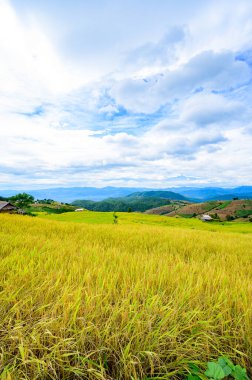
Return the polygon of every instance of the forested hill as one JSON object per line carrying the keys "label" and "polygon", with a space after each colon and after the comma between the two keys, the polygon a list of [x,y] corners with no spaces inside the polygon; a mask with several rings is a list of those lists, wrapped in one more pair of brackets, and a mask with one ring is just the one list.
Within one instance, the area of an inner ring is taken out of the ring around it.
{"label": "forested hill", "polygon": [[127,198],[138,198],[136,197],[143,198],[162,198],[172,200],[181,200],[188,201],[189,199],[182,195],[178,193],[169,191],[158,191],[154,190],[152,191],[135,192],[133,193],[128,195]]}
{"label": "forested hill", "polygon": [[188,203],[181,201],[172,201],[168,199],[162,198],[149,197],[149,198],[142,196],[135,196],[137,197],[130,196],[132,197],[117,198],[113,198],[107,199],[103,201],[98,201],[98,202],[86,200],[77,200],[72,203],[72,205],[84,208],[93,211],[119,211],[123,212],[132,211],[136,211],[143,212],[151,208],[158,207],[170,204],[170,205],[174,205],[174,210],[179,206],[181,207]]}

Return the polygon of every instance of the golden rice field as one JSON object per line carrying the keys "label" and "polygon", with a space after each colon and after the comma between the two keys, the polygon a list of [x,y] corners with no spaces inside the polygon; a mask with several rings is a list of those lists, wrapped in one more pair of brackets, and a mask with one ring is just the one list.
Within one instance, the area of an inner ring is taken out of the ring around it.
{"label": "golden rice field", "polygon": [[223,232],[221,227],[214,231],[188,228],[184,225],[150,225],[142,223],[110,224],[92,224],[54,221],[46,219],[0,214],[0,380],[37,379],[41,380],[104,379],[134,380],[141,379],[184,379],[192,362],[205,369],[207,361],[224,354],[246,368],[251,377],[252,364],[252,233],[233,232]]}

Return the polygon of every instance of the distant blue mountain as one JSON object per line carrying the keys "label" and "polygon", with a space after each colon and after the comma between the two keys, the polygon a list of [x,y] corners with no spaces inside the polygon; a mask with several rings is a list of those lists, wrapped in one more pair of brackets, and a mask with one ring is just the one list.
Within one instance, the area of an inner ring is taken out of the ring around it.
{"label": "distant blue mountain", "polygon": [[54,188],[34,190],[0,190],[0,196],[5,197],[9,197],[21,192],[26,192],[32,195],[37,199],[53,199],[62,202],[70,203],[76,200],[81,200],[81,199],[97,201],[103,200],[109,198],[117,198],[124,197],[136,192],[155,191],[171,191],[181,195],[194,201],[203,201],[215,199],[232,199],[233,197],[244,198],[252,198],[252,186],[241,186],[233,188],[209,187],[177,187],[161,189],[145,188],[121,187],[105,187],[101,188],[91,187]]}
{"label": "distant blue mountain", "polygon": [[140,191],[132,193],[126,197],[129,198],[138,198],[136,197],[145,198],[160,198],[174,200],[181,200],[188,201],[189,199],[182,195],[176,192],[160,190],[152,190],[150,191]]}
{"label": "distant blue mountain", "polygon": [[123,197],[128,195],[136,191],[143,191],[148,189],[142,188],[113,187],[95,188],[97,187],[75,187],[71,188],[54,188],[34,190],[0,190],[0,196],[7,197],[12,196],[23,191],[32,195],[37,199],[51,199],[56,200],[60,202],[65,202],[70,203],[78,199],[83,199],[97,201],[103,200],[107,198],[112,198]]}
{"label": "distant blue mountain", "polygon": [[198,199],[202,201],[212,200],[216,200],[221,199],[219,200],[231,199],[235,197],[247,199],[252,197],[252,186],[242,186],[238,187],[232,188],[210,187],[198,188],[187,187],[183,187],[173,188],[172,190],[177,192],[189,198],[194,198]]}
{"label": "distant blue mountain", "polygon": [[236,198],[239,199],[252,199],[252,192],[250,193],[245,193],[227,194],[221,195],[213,197],[207,200],[231,200]]}

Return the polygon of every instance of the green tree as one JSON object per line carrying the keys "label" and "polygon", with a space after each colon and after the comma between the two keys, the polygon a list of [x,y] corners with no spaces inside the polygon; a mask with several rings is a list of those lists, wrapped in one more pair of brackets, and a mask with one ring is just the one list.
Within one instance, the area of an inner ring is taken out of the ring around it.
{"label": "green tree", "polygon": [[235,219],[233,216],[228,214],[227,216],[226,214],[226,219],[227,221],[231,221]]}
{"label": "green tree", "polygon": [[215,220],[219,220],[220,218],[218,214],[216,213],[212,214],[209,215]]}
{"label": "green tree", "polygon": [[26,193],[20,193],[10,198],[10,201],[15,204],[18,208],[26,208],[30,206],[30,204],[34,202],[34,198],[33,196]]}

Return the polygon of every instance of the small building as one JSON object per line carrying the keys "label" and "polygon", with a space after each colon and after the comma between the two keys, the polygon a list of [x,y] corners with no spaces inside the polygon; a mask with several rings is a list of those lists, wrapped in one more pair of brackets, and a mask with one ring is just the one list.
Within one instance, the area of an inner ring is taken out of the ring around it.
{"label": "small building", "polygon": [[81,212],[85,210],[83,208],[79,208],[74,210],[76,211],[74,212]]}
{"label": "small building", "polygon": [[213,220],[213,219],[210,215],[206,214],[203,214],[200,218],[201,220],[205,222],[209,222]]}
{"label": "small building", "polygon": [[0,213],[12,213],[17,211],[17,207],[11,204],[10,202],[6,201],[0,201]]}

